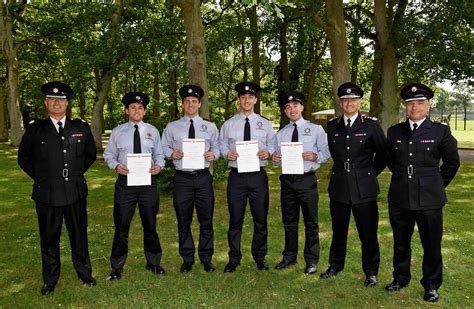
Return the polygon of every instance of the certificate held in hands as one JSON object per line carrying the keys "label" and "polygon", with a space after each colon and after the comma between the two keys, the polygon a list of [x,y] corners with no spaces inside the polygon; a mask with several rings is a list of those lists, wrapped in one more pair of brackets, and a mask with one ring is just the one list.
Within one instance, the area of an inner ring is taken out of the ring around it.
{"label": "certificate held in hands", "polygon": [[252,172],[260,171],[260,160],[258,156],[258,140],[251,140],[249,141],[242,141],[236,142],[236,152],[238,153],[237,164],[239,173]]}
{"label": "certificate held in hands", "polygon": [[303,142],[287,142],[280,145],[282,158],[281,157],[282,174],[304,174],[303,148]]}
{"label": "certificate held in hands", "polygon": [[151,162],[152,162],[150,153],[134,153],[132,154],[127,154],[127,167],[129,171],[127,175],[127,186],[140,186],[151,185],[151,172],[150,174]]}
{"label": "certificate held in hands", "polygon": [[182,143],[182,148],[183,153],[182,164],[183,169],[188,169],[192,170],[205,169],[205,160],[204,156],[205,148],[205,139],[193,139],[183,138]]}

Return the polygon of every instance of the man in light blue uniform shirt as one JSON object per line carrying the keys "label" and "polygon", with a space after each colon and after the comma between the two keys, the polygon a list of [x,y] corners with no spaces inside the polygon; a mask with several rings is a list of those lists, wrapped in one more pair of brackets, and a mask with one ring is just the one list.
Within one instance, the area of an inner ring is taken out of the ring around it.
{"label": "man in light blue uniform shirt", "polygon": [[[128,253],[128,237],[130,226],[137,204],[138,206],[144,233],[144,249],[147,262],[146,269],[157,275],[164,275],[165,271],[160,265],[162,251],[158,235],[156,231],[156,218],[159,208],[159,196],[156,176],[164,165],[164,158],[159,131],[153,126],[142,121],[145,114],[149,99],[146,94],[138,92],[128,92],[122,99],[129,121],[114,128],[112,132],[103,155],[104,159],[109,167],[118,173],[118,178],[115,185],[114,204],[114,216],[115,232],[110,260],[112,269],[108,279],[117,280],[121,278],[123,269]],[[127,175],[129,171],[127,167],[127,154],[133,153],[149,153],[152,157],[152,165],[150,169],[151,179],[151,185],[127,186]]]}
{"label": "man in light blue uniform shirt", "polygon": [[[245,210],[248,198],[254,223],[254,233],[252,243],[252,254],[258,269],[264,271],[269,270],[265,258],[267,251],[267,239],[268,235],[267,222],[269,203],[268,178],[264,168],[270,155],[275,151],[276,143],[276,137],[272,127],[272,122],[263,116],[254,113],[254,106],[258,99],[257,94],[260,88],[257,84],[249,82],[241,82],[235,86],[238,96],[238,100],[240,107],[240,112],[225,122],[221,129],[219,142],[222,155],[228,160],[228,164],[231,169],[228,179],[227,196],[229,212],[229,228],[228,232],[229,254],[229,261],[223,271],[227,273],[234,272],[239,264],[242,257],[240,247]],[[257,154],[260,160],[260,171],[243,173],[238,173],[237,162],[236,141],[257,140],[259,150]]]}
{"label": "man in light blue uniform shirt", "polygon": [[[204,92],[201,87],[194,85],[184,85],[179,91],[182,101],[184,116],[167,124],[163,133],[162,144],[165,157],[173,160],[176,171],[174,178],[173,201],[178,224],[179,246],[179,251],[183,261],[180,271],[184,273],[191,271],[194,263],[195,246],[192,235],[191,228],[194,207],[196,207],[197,216],[200,226],[200,232],[198,253],[205,272],[215,272],[215,267],[212,263],[212,258],[214,251],[213,218],[214,202],[213,178],[209,170],[210,162],[217,159],[220,155],[218,143],[219,131],[214,123],[199,116],[199,110]],[[203,155],[204,163],[204,169],[183,169],[183,139],[205,139],[205,146]]]}
{"label": "man in light blue uniform shirt", "polygon": [[298,245],[298,226],[301,206],[305,227],[305,239],[304,256],[306,264],[304,274],[311,275],[316,273],[320,254],[318,214],[318,198],[317,179],[315,172],[330,156],[326,135],[322,127],[302,118],[304,107],[305,97],[303,93],[295,91],[291,91],[280,96],[279,102],[281,109],[291,121],[277,133],[278,149],[272,156],[273,163],[277,165],[281,164],[281,151],[279,147],[282,142],[303,142],[303,155],[304,174],[284,174],[280,175],[281,193],[282,219],[285,231],[285,246],[281,262],[276,265],[275,269],[282,270],[297,263]]}

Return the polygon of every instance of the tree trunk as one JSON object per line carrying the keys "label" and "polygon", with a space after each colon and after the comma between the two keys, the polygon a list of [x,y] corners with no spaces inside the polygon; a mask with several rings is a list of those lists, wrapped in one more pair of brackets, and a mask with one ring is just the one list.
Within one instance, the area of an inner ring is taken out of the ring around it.
{"label": "tree trunk", "polygon": [[349,54],[346,33],[343,9],[343,0],[325,0],[326,10],[327,22],[322,21],[318,15],[313,15],[313,19],[321,26],[327,35],[329,40],[331,60],[333,72],[333,102],[336,113],[336,115],[340,115],[342,112],[339,104],[339,100],[337,94],[337,89],[339,85],[350,80]]}
{"label": "tree trunk", "polygon": [[[113,64],[115,59],[109,59],[109,64],[98,70],[96,70],[96,76],[97,90],[96,97],[93,108],[91,129],[96,145],[96,149],[100,152],[102,152],[102,137],[104,120],[103,117],[103,109],[109,92],[111,88]],[[124,9],[123,0],[117,0],[115,3],[115,10],[111,18],[110,25],[110,29],[104,36],[108,36],[107,45],[112,49],[115,33],[121,22]]]}
{"label": "tree trunk", "polygon": [[186,42],[187,48],[186,52],[188,75],[190,83],[198,85],[204,90],[205,94],[201,100],[202,104],[200,110],[200,115],[205,118],[209,118],[210,114],[209,105],[208,83],[207,76],[206,49],[204,35],[204,28],[202,23],[201,4],[201,0],[174,0],[175,4],[180,7],[183,17],[186,34]]}
{"label": "tree trunk", "polygon": [[[247,9],[247,14],[249,19],[251,32],[252,34],[250,38],[251,39],[252,57],[252,78],[253,82],[259,85],[261,81],[260,68],[261,64],[260,57],[260,52],[259,45],[260,37],[258,29],[258,25],[257,12],[256,6],[252,6],[251,8]],[[260,113],[260,100],[258,100],[254,107],[255,113]]]}
{"label": "tree trunk", "polygon": [[[317,52],[320,41],[314,41],[314,43],[310,45],[310,49],[308,51],[308,58],[310,61],[308,66],[304,74],[305,78],[305,86],[306,101],[304,113],[304,118],[308,120],[312,120],[313,106],[313,95],[316,78],[316,73],[319,66],[322,58],[325,53],[329,40],[325,39],[323,45],[318,54]],[[319,108],[318,103],[315,108],[317,109]]]}
{"label": "tree trunk", "polygon": [[169,77],[168,82],[169,95],[168,95],[171,102],[171,106],[169,108],[169,113],[171,117],[171,119],[173,119],[177,117],[179,112],[178,106],[177,87],[177,74],[175,69],[173,67],[168,73]]}
{"label": "tree trunk", "polygon": [[382,76],[382,71],[383,67],[380,47],[377,40],[375,40],[374,57],[372,71],[372,82],[370,100],[370,106],[369,115],[375,117],[380,118],[382,111],[383,106],[381,94]]}
{"label": "tree trunk", "polygon": [[6,76],[0,78],[0,142],[4,142],[8,141],[8,121],[6,104],[7,100],[7,91],[8,87],[7,78]]}
{"label": "tree trunk", "polygon": [[[287,47],[287,38],[288,22],[284,21],[280,28],[279,36],[280,48],[280,53],[281,55],[279,63],[279,67],[280,71],[279,74],[278,93],[284,92],[288,91],[290,86],[289,69],[289,65]],[[284,127],[289,121],[289,120],[285,113],[281,110],[280,117],[280,129]]]}
{"label": "tree trunk", "polygon": [[84,120],[86,116],[86,100],[85,95],[83,90],[82,89],[79,93],[78,97],[79,101],[78,103],[79,105],[79,118]]}
{"label": "tree trunk", "polygon": [[7,65],[8,94],[7,97],[7,106],[10,124],[10,132],[11,144],[16,147],[19,146],[23,134],[22,117],[20,112],[19,93],[19,83],[18,60],[18,47],[14,41],[14,20],[11,9],[16,2],[13,0],[9,0],[5,7],[4,1],[1,1],[0,6],[0,22],[2,42],[2,49]]}
{"label": "tree trunk", "polygon": [[392,125],[399,122],[399,103],[397,86],[398,84],[398,68],[399,60],[396,55],[394,46],[393,46],[391,34],[393,32],[390,26],[392,23],[388,15],[389,11],[385,4],[385,0],[375,0],[374,5],[374,23],[378,42],[380,46],[382,57],[382,76],[381,95],[383,106],[380,120],[382,127],[385,131]]}
{"label": "tree trunk", "polygon": [[151,115],[156,122],[160,119],[160,89],[159,78],[159,74],[157,71],[154,76],[153,85],[153,99],[154,99],[152,111],[152,115]]}

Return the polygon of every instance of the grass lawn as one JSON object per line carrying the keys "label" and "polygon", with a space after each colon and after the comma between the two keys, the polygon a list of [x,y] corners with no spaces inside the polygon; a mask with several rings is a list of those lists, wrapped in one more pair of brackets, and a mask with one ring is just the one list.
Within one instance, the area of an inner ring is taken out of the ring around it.
{"label": "grass lawn", "polygon": [[[378,287],[367,290],[363,285],[364,275],[361,269],[360,243],[353,220],[351,224],[345,268],[335,279],[321,281],[318,276],[305,276],[302,254],[304,229],[300,226],[300,255],[296,266],[284,271],[276,271],[272,267],[280,261],[284,238],[280,212],[278,169],[269,169],[270,188],[269,237],[269,251],[267,259],[272,269],[268,272],[258,272],[251,257],[250,248],[253,227],[249,211],[247,211],[242,241],[243,257],[241,265],[234,274],[224,274],[223,269],[227,261],[227,239],[228,214],[225,194],[226,182],[215,183],[216,198],[215,217],[215,254],[213,260],[218,270],[214,273],[205,273],[198,262],[190,274],[180,274],[181,260],[178,253],[177,226],[170,196],[162,196],[158,222],[158,230],[163,250],[162,264],[168,275],[159,278],[145,270],[142,233],[138,213],[134,218],[130,233],[128,258],[122,279],[116,282],[105,281],[110,271],[109,258],[114,230],[112,217],[115,174],[106,168],[100,159],[87,172],[89,187],[89,246],[97,287],[87,287],[78,279],[72,267],[68,238],[64,229],[61,243],[62,271],[60,280],[53,295],[45,297],[39,294],[42,283],[38,227],[34,204],[30,198],[32,181],[16,165],[16,149],[0,144],[0,193],[2,210],[0,216],[0,307],[150,307],[336,307],[414,307],[431,306],[422,300],[423,290],[420,284],[422,251],[418,233],[414,234],[412,258],[412,283],[400,292],[389,294],[383,287],[391,281],[392,235],[388,215],[386,197],[390,173],[384,172],[381,177],[379,240],[381,245],[381,262]],[[459,174],[448,188],[449,203],[444,210],[444,234],[443,245],[444,267],[444,283],[440,290],[440,305],[444,307],[473,307],[474,275],[474,245],[472,196],[474,173],[474,163],[463,162]],[[327,269],[331,232],[327,190],[329,166],[325,165],[318,173],[320,198],[319,211],[321,254],[318,273]],[[195,223],[193,227],[195,240],[199,232]]]}

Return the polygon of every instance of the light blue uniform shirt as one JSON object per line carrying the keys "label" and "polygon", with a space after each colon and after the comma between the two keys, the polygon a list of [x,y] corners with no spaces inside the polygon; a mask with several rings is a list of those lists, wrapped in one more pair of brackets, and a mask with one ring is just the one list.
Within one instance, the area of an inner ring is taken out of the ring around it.
{"label": "light blue uniform shirt", "polygon": [[[304,160],[304,172],[306,173],[318,169],[322,163],[326,162],[330,157],[326,134],[323,128],[319,125],[310,122],[302,118],[301,118],[295,122],[298,130],[298,141],[303,143],[303,152],[311,151],[317,154],[317,161],[312,161]],[[278,146],[277,151],[281,154],[280,143],[285,142],[291,142],[294,128],[293,123],[291,121],[277,133]]]}
{"label": "light blue uniform shirt", "polygon": [[[164,154],[166,158],[170,159],[174,149],[183,150],[182,142],[183,138],[188,138],[188,134],[190,125],[190,117],[184,116],[179,119],[168,123],[163,132],[162,139],[162,145]],[[219,132],[216,126],[213,122],[204,119],[199,116],[193,117],[193,125],[195,129],[195,138],[205,139],[205,152],[212,151],[216,160],[219,158],[220,154],[218,143]],[[180,160],[173,160],[176,170],[183,170],[182,165],[182,159]],[[207,169],[211,163],[205,160],[205,166]],[[187,171],[193,171],[191,170],[184,170]]]}
{"label": "light blue uniform shirt", "polygon": [[[219,143],[221,154],[226,158],[229,151],[231,150],[236,151],[236,142],[244,140],[244,132],[245,118],[248,117],[251,130],[251,140],[258,140],[259,150],[267,149],[270,155],[276,150],[276,136],[272,126],[272,122],[258,114],[254,113],[248,116],[246,116],[242,113],[238,113],[226,121],[221,128]],[[237,160],[231,161],[229,160],[228,166],[231,167],[237,168]],[[260,160],[260,167],[266,166],[268,160]]]}
{"label": "light blue uniform shirt", "polygon": [[[113,129],[107,146],[103,154],[103,157],[110,169],[115,169],[118,164],[127,165],[127,154],[133,153],[133,144],[135,128],[135,123],[130,121],[116,127]],[[158,165],[163,168],[165,163],[161,142],[160,134],[157,128],[150,124],[142,122],[138,122],[141,145],[141,153],[150,153],[152,156],[152,165]]]}

